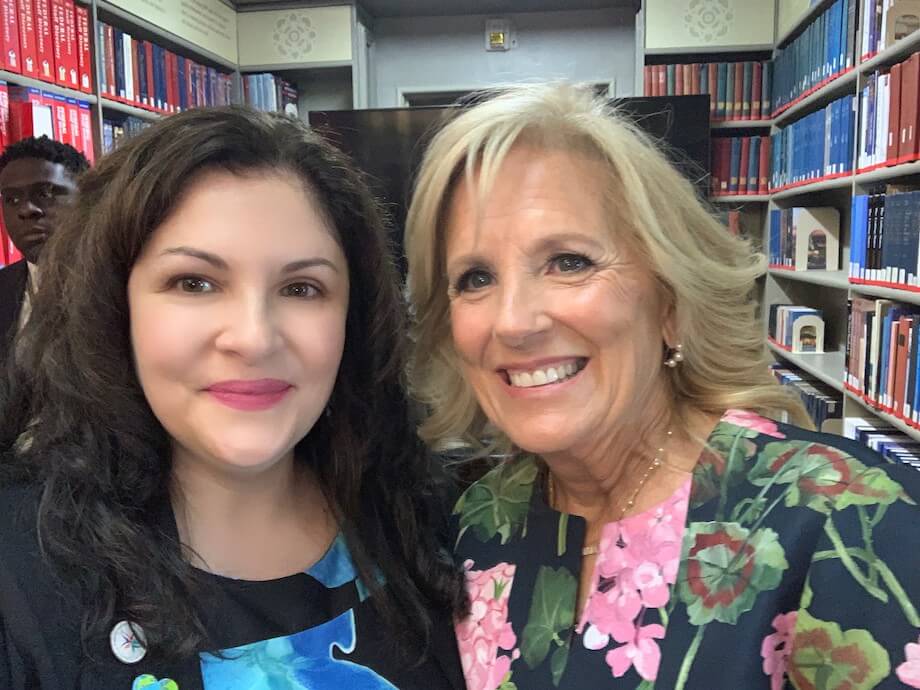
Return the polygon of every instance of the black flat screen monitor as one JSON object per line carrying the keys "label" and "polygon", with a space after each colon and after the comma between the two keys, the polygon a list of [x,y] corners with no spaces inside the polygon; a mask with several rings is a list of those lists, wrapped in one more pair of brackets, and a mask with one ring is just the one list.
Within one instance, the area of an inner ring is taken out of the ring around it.
{"label": "black flat screen monitor", "polygon": [[[402,255],[402,234],[414,178],[427,142],[446,117],[449,108],[439,107],[406,108],[333,111],[314,111],[309,114],[310,124],[353,158],[369,176],[377,194],[382,198],[392,216],[394,248]],[[681,96],[677,97],[648,97],[615,99],[615,103],[655,138],[662,141],[678,169],[698,186],[700,193],[704,195],[708,184],[710,145],[709,96]]]}

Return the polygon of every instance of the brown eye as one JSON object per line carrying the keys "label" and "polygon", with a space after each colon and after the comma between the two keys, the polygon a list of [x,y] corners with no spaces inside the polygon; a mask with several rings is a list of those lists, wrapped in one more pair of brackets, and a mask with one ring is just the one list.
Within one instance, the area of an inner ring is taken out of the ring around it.
{"label": "brown eye", "polygon": [[302,283],[294,283],[284,287],[281,292],[282,295],[288,297],[292,297],[304,299],[308,299],[316,297],[322,293],[314,286],[308,283],[300,282]]}
{"label": "brown eye", "polygon": [[214,287],[210,282],[204,279],[195,277],[187,277],[179,280],[178,283],[183,292],[194,293],[204,293],[213,291]]}

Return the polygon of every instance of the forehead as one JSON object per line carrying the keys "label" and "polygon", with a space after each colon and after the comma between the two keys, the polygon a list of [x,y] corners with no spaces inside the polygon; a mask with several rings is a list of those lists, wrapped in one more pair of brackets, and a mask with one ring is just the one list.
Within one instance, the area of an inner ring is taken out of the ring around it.
{"label": "forehead", "polygon": [[526,145],[519,145],[512,148],[491,180],[486,180],[484,189],[479,169],[471,176],[461,175],[451,191],[447,208],[446,239],[447,251],[467,249],[471,246],[499,239],[514,239],[525,242],[547,232],[584,232],[606,236],[610,229],[609,205],[605,202],[610,180],[609,172],[603,162],[581,154],[555,149],[546,150]]}
{"label": "forehead", "polygon": [[74,177],[71,173],[63,164],[35,158],[23,158],[9,162],[0,173],[0,188],[7,188],[11,187],[20,188],[42,183],[49,183],[64,186],[69,186],[73,184]]}

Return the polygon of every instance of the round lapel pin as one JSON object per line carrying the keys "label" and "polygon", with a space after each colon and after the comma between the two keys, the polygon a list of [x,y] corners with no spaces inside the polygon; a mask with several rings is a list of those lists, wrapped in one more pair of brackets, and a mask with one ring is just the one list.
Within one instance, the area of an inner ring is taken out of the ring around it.
{"label": "round lapel pin", "polygon": [[146,642],[142,629],[136,624],[132,624],[128,621],[121,621],[115,625],[110,634],[110,646],[115,657],[120,661],[127,664],[133,664],[142,660],[146,654]]}

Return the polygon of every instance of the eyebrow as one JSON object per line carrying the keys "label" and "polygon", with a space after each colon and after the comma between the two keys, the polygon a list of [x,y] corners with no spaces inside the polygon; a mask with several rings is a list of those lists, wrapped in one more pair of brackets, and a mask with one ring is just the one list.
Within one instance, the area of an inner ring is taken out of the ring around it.
{"label": "eyebrow", "polygon": [[[572,243],[580,243],[590,245],[597,250],[603,249],[603,245],[592,236],[586,233],[563,231],[545,236],[528,249],[529,253],[538,254],[569,249]],[[447,263],[448,268],[466,270],[472,267],[490,263],[486,254],[474,249],[473,252],[461,256]]]}
{"label": "eyebrow", "polygon": [[[160,255],[173,256],[188,256],[205,262],[220,270],[230,270],[227,262],[215,254],[185,246],[166,248]],[[301,259],[285,264],[282,269],[282,273],[290,273],[317,266],[325,266],[338,273],[340,269],[331,261],[321,257],[310,257],[312,258]]]}

